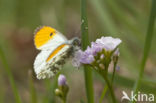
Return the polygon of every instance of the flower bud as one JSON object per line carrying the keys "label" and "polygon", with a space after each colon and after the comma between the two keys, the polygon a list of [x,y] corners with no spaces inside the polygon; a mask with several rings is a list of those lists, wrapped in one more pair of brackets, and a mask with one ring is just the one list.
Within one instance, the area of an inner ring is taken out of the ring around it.
{"label": "flower bud", "polygon": [[104,64],[99,64],[99,66],[102,70],[103,69],[105,68],[104,65]]}
{"label": "flower bud", "polygon": [[120,54],[118,47],[114,53],[114,56],[119,56]]}
{"label": "flower bud", "polygon": [[55,89],[55,92],[56,96],[62,97],[62,93],[59,89]]}
{"label": "flower bud", "polygon": [[63,86],[66,85],[66,77],[64,75],[60,74],[58,78],[58,84],[59,86]]}

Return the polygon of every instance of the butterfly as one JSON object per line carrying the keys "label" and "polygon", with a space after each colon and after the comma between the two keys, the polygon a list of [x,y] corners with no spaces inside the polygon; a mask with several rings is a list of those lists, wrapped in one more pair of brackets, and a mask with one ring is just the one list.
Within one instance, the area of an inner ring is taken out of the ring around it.
{"label": "butterfly", "polygon": [[78,50],[80,46],[80,39],[77,37],[72,38],[74,39],[69,40],[61,33],[55,29],[49,26],[44,26],[37,28],[35,31],[34,40],[34,44],[37,49],[41,51],[40,52],[36,57],[34,63],[34,70],[36,74],[38,79],[42,79],[49,78],[55,75],[64,63],[65,63],[66,59],[67,59],[73,56],[74,52]]}

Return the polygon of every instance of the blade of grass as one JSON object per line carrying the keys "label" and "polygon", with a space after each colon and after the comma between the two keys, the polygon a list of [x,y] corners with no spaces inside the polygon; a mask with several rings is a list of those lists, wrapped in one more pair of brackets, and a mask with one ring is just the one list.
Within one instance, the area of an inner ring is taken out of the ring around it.
{"label": "blade of grass", "polygon": [[[89,44],[88,31],[88,27],[87,14],[86,7],[87,3],[86,5],[86,0],[81,0],[81,22],[82,20],[81,28],[82,38],[82,42],[83,50],[85,50]],[[87,96],[88,103],[94,103],[94,99],[93,88],[93,84],[92,71],[88,66],[84,66],[85,83]]]}
{"label": "blade of grass", "polygon": [[[57,81],[59,74],[60,76],[60,72],[58,72],[53,78],[52,80],[48,79],[44,81],[45,85],[47,90],[45,91],[48,91],[46,98],[45,96],[42,102],[45,103],[56,103],[55,96],[55,90],[58,86],[57,82],[59,81]],[[47,98],[48,98],[48,99],[47,100]]]}
{"label": "blade of grass", "polygon": [[46,91],[48,91],[47,94],[46,98],[45,96],[42,102],[45,103],[56,103],[55,96],[55,92],[54,92],[57,87],[57,79],[59,75],[59,73],[53,78],[52,82],[50,79],[45,80]]}
{"label": "blade of grass", "polygon": [[28,77],[29,75],[29,80],[30,90],[31,102],[29,103],[37,103],[37,97],[35,88],[34,84],[33,75],[32,77],[33,73],[32,75],[32,70],[29,70]]}
{"label": "blade of grass", "polygon": [[[107,4],[109,8],[109,11],[110,9],[113,13],[114,15],[115,13],[115,18],[119,20],[119,22],[123,25],[121,25],[123,29],[122,32],[125,32],[125,34],[131,34],[129,35],[122,35],[122,37],[126,38],[126,39],[131,41],[132,42],[137,46],[142,47],[143,41],[144,41],[142,37],[143,36],[142,34],[144,33],[144,29],[141,28],[143,28],[142,26],[142,22],[140,21],[143,17],[138,18],[127,15],[126,14],[124,10],[124,8],[123,10],[119,4],[118,4],[116,0],[105,0],[105,1]],[[137,9],[136,7],[135,9]],[[144,16],[143,14],[142,16]],[[137,19],[137,23],[136,21]]]}
{"label": "blade of grass", "polygon": [[[152,4],[151,11],[149,19],[149,22],[147,30],[146,38],[144,39],[146,39],[145,42],[143,56],[141,63],[139,74],[139,77],[138,77],[134,86],[134,93],[137,93],[140,87],[141,83],[141,79],[143,78],[144,70],[146,63],[149,53],[151,45],[152,38],[153,36],[154,28],[156,13],[155,14],[156,8],[156,0],[152,0]],[[135,103],[135,101],[132,102]]]}
{"label": "blade of grass", "polygon": [[[95,10],[97,14],[96,13],[97,18],[100,22],[103,28],[104,27],[108,27],[112,29],[110,30],[109,28],[108,31],[109,35],[113,36],[117,36],[114,34],[119,34],[118,31],[118,29],[116,29],[116,26],[114,22],[112,22],[113,20],[112,16],[108,13],[110,12],[106,12],[107,10],[108,9],[101,4],[104,4],[100,1],[102,0],[90,0],[90,2],[92,6]],[[123,63],[128,67],[129,67],[131,71],[134,70],[133,72],[134,74],[136,70],[137,69],[135,69],[137,65],[138,67],[138,63],[135,61],[134,60],[134,59],[137,60],[136,56],[133,56],[133,55],[129,49],[127,45],[128,44],[123,43],[121,46],[120,50],[121,52],[121,57],[123,57],[123,58],[126,63]],[[124,35],[118,35],[118,37],[122,37]],[[103,32],[105,32],[104,30]],[[123,42],[125,42],[124,40]],[[132,69],[133,67],[134,69]]]}
{"label": "blade of grass", "polygon": [[116,34],[117,30],[114,23],[112,19],[113,18],[109,16],[109,13],[108,13],[106,8],[105,5],[102,5],[100,0],[90,0],[90,2],[92,6],[96,11],[97,15],[96,13],[97,16],[98,14],[99,20],[102,24],[103,27],[107,29],[104,29],[109,33],[113,35],[114,34]]}
{"label": "blade of grass", "polygon": [[[130,78],[123,76],[122,76],[118,74],[116,74],[114,80],[114,85],[117,85],[123,87],[132,89],[133,86],[135,82],[135,79]],[[142,89],[140,90],[147,93],[148,92],[149,93],[154,92],[156,95],[156,86],[155,88],[156,83],[152,82],[152,84],[151,81],[144,79],[142,79],[142,85],[140,89]],[[94,72],[95,74],[95,79],[97,79],[101,81],[103,81],[101,82],[105,84],[105,80],[104,82],[103,78],[100,78],[102,77],[97,74],[99,73]],[[112,74],[109,74],[109,77],[112,77]],[[151,84],[149,86],[149,81]]]}
{"label": "blade of grass", "polygon": [[[115,78],[114,83],[115,85],[119,85],[124,87],[132,89],[132,88],[135,83],[135,79],[130,78],[118,75],[116,75]],[[156,94],[156,89],[155,84],[153,84],[149,85],[147,80],[142,79],[142,81],[141,79],[142,84],[140,88],[140,90],[147,93],[148,92],[149,93],[154,92],[152,93]]]}
{"label": "blade of grass", "polygon": [[[135,26],[137,24],[132,23],[132,22],[129,16],[125,15],[123,11],[120,6],[116,3],[116,0],[105,0],[105,2],[110,6],[108,7],[112,7],[108,9],[112,9],[112,11],[115,15],[117,19],[118,18],[120,22],[122,22],[123,25],[128,27],[128,29],[129,29],[135,33],[137,35],[135,35],[138,39],[139,37],[138,38],[138,34],[143,34],[142,33],[142,31],[140,31],[136,28],[139,28]],[[139,35],[140,37],[142,35]]]}
{"label": "blade of grass", "polygon": [[18,90],[16,86],[15,81],[12,74],[11,70],[7,61],[3,50],[1,44],[0,46],[0,56],[2,60],[2,62],[3,64],[8,77],[13,91],[13,93],[15,100],[16,103],[21,103],[21,101]]}
{"label": "blade of grass", "polygon": [[0,73],[0,82],[1,86],[0,91],[0,103],[4,103],[5,90],[5,86],[3,80],[2,81],[3,77],[2,79],[2,73]]}
{"label": "blade of grass", "polygon": [[[131,13],[136,17],[138,17],[139,13],[140,12],[136,9],[135,8],[135,4],[134,6],[133,1],[129,0],[128,1],[122,0],[117,0],[117,2],[121,5],[119,6],[124,7],[121,9],[125,9],[126,8],[129,12],[130,10],[130,14]],[[141,15],[143,15],[142,13]]]}

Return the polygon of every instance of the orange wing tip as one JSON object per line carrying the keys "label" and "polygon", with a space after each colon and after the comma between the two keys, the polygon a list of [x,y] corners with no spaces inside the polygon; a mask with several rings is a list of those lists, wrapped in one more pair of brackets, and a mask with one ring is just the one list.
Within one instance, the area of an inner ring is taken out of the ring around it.
{"label": "orange wing tip", "polygon": [[54,29],[53,27],[44,25],[42,26],[40,26],[35,29],[33,34],[36,35],[42,28],[46,27]]}
{"label": "orange wing tip", "polygon": [[45,26],[40,26],[35,29],[33,35],[34,33],[34,44],[37,49],[38,49],[40,48],[36,45],[35,41],[35,37],[37,33],[38,32]]}
{"label": "orange wing tip", "polygon": [[45,26],[40,26],[35,29],[33,34],[36,35],[37,33],[38,31],[39,33],[40,29],[41,29]]}
{"label": "orange wing tip", "polygon": [[[34,34],[34,43],[37,49],[40,49],[41,45],[42,46],[52,38],[55,36],[54,35],[56,35],[55,31],[57,31],[55,29],[49,26],[41,26],[37,28],[34,32],[35,36]],[[53,36],[48,36],[51,34],[49,33],[53,33],[53,35]]]}
{"label": "orange wing tip", "polygon": [[[47,27],[51,28],[53,27],[49,26],[43,25],[44,26],[39,26],[35,29],[33,34],[36,35],[38,31],[39,32],[42,28]],[[53,28],[53,29],[54,29],[55,28]]]}

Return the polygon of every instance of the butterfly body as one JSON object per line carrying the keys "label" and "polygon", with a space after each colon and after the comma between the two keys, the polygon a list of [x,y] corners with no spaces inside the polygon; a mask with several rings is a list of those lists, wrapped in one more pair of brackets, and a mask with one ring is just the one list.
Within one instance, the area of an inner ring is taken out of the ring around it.
{"label": "butterfly body", "polygon": [[57,72],[65,62],[66,59],[71,57],[73,54],[76,48],[78,48],[78,44],[77,47],[74,43],[76,42],[74,41],[79,42],[78,38],[75,38],[71,40],[67,40],[61,33],[54,29],[50,27],[46,26],[45,26],[41,28],[35,33],[35,37],[34,39],[35,45],[37,49],[41,50],[41,51],[37,56],[34,63],[34,69],[38,79],[41,79],[48,78],[56,74]]}

